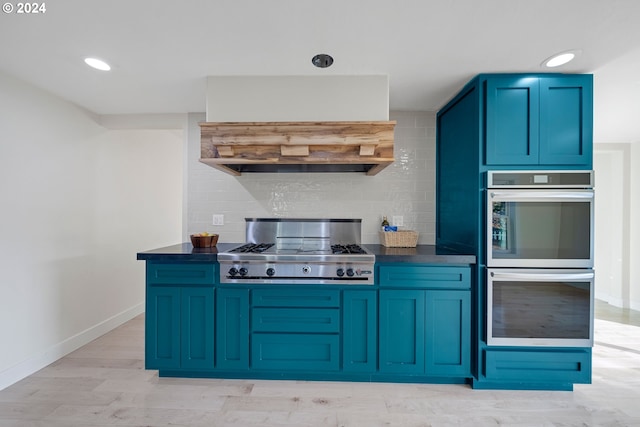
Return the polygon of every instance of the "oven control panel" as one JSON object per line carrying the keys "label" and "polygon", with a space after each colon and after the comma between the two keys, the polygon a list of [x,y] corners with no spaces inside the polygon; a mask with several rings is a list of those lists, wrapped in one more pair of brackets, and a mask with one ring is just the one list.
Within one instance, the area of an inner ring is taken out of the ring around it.
{"label": "oven control panel", "polygon": [[325,263],[292,263],[282,262],[262,263],[235,261],[220,261],[220,283],[243,283],[247,284],[258,283],[284,283],[333,284],[360,284],[365,285],[374,283],[374,263],[341,263],[337,262]]}

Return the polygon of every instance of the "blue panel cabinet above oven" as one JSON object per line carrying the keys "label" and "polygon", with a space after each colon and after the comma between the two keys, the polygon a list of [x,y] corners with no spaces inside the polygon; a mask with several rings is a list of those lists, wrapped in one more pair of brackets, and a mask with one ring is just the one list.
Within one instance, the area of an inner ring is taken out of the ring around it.
{"label": "blue panel cabinet above oven", "polygon": [[590,167],[592,160],[592,75],[566,75],[562,76],[524,77],[495,77],[486,79],[486,96],[485,111],[486,123],[485,160],[486,165],[550,165],[579,165]]}
{"label": "blue panel cabinet above oven", "polygon": [[[438,133],[447,139],[456,138],[457,157],[477,157],[481,167],[498,168],[544,168],[591,169],[593,144],[593,75],[533,74],[482,74],[470,81],[460,93],[438,112]],[[447,165],[451,165],[455,159],[447,159]]]}

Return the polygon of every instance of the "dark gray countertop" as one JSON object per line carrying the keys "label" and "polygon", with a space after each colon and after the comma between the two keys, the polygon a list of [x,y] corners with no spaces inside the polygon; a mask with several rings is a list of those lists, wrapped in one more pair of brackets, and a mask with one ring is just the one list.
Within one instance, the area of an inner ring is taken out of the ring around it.
{"label": "dark gray countertop", "polygon": [[[414,248],[389,248],[381,245],[371,244],[362,244],[375,255],[377,264],[386,262],[444,264],[476,264],[476,259],[475,255],[461,254],[450,250],[438,248],[434,245],[419,245]],[[207,248],[194,248],[190,242],[173,245],[137,253],[137,260],[177,262],[213,262],[217,261],[217,254],[242,244],[243,243],[218,243],[217,247]]]}
{"label": "dark gray countertop", "polygon": [[419,245],[414,248],[396,248],[386,247],[382,245],[362,245],[375,255],[377,263],[387,262],[424,263],[451,264],[476,264],[476,259],[475,255],[463,254],[447,249],[438,248],[434,245]]}

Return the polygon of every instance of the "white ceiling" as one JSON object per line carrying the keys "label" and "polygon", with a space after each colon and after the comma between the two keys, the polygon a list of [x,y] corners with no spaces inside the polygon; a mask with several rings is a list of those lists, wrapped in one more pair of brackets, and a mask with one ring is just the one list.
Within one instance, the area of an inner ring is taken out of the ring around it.
{"label": "white ceiling", "polygon": [[[391,110],[437,110],[475,74],[489,72],[542,72],[540,62],[555,53],[580,48],[583,54],[558,72],[586,72],[595,74],[595,142],[640,142],[640,0],[291,0],[59,0],[46,3],[46,13],[36,15],[0,14],[0,69],[99,114],[167,113],[202,112],[205,108],[205,77],[211,75],[272,75],[389,74]],[[84,56],[97,56],[113,64],[112,72],[98,72],[83,64]],[[312,67],[311,57],[318,53],[330,53],[336,61],[328,70]]]}

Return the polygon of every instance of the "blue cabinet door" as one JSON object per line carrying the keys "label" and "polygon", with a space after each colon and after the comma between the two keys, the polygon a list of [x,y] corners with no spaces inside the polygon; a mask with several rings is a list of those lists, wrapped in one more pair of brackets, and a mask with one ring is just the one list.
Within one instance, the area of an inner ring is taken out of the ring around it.
{"label": "blue cabinet door", "polygon": [[249,289],[232,289],[218,288],[216,298],[216,366],[221,369],[248,369],[249,365]]}
{"label": "blue cabinet door", "polygon": [[379,321],[380,342],[379,347],[379,372],[386,373],[423,374],[425,369],[425,291],[419,290],[380,290]]}
{"label": "blue cabinet door", "polygon": [[540,125],[539,148],[539,163],[550,165],[584,165],[589,168],[592,163],[592,138],[593,112],[592,75],[567,75],[566,76],[540,78]]}
{"label": "blue cabinet door", "polygon": [[592,164],[593,88],[592,75],[570,75],[537,77],[523,75],[519,76],[498,77],[490,76],[486,79],[486,95],[485,113],[486,121],[485,160],[487,165],[522,166],[528,165],[556,167],[562,165],[590,168]]}
{"label": "blue cabinet door", "polygon": [[145,322],[145,368],[150,369],[172,369],[180,367],[180,287],[147,286]]}
{"label": "blue cabinet door", "polygon": [[187,369],[210,369],[214,367],[214,289],[210,287],[186,287],[181,290],[181,367]]}
{"label": "blue cabinet door", "polygon": [[539,104],[539,78],[515,77],[497,77],[486,79],[486,165],[527,165],[538,164],[539,157],[538,152],[539,116],[538,112]]}
{"label": "blue cabinet door", "polygon": [[370,290],[345,290],[343,294],[343,332],[342,336],[343,362],[343,371],[348,372],[375,372],[377,365],[377,302],[376,291]]}
{"label": "blue cabinet door", "polygon": [[470,333],[471,323],[470,291],[443,290],[427,291],[426,298],[426,343],[425,370],[427,375],[432,376],[463,377],[470,377],[471,343]]}

